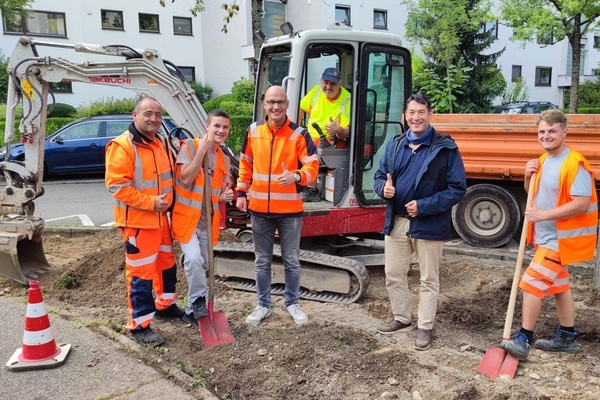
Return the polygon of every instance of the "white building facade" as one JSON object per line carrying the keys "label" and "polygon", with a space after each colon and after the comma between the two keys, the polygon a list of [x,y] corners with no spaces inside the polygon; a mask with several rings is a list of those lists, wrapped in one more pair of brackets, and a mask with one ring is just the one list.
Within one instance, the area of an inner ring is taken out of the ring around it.
{"label": "white building facade", "polygon": [[[162,57],[180,68],[188,79],[210,85],[214,90],[214,95],[229,93],[234,82],[242,78],[254,79],[250,61],[254,58],[251,0],[239,0],[239,11],[227,25],[227,33],[222,32],[225,14],[218,0],[205,0],[206,10],[194,18],[189,11],[195,0],[177,0],[161,8],[158,0],[105,0],[98,2],[79,0],[36,0],[31,7],[30,18],[3,20],[3,33],[0,38],[0,51],[9,58],[16,41],[23,35],[33,36],[35,41],[50,41],[63,44],[88,43],[107,45],[124,45],[137,49],[152,48],[158,50]],[[407,9],[396,0],[346,0],[342,3],[320,0],[264,0],[261,21],[263,32],[268,36],[278,35],[277,28],[283,21],[290,21],[296,30],[304,30],[325,28],[335,21],[345,22],[358,30],[388,32],[404,38]],[[520,76],[524,78],[530,91],[529,101],[549,101],[563,107],[563,91],[570,86],[570,47],[566,39],[556,45],[540,46],[534,38],[526,44],[510,41],[511,29],[494,21],[488,24],[488,29],[495,29],[498,38],[489,52],[507,48],[497,63],[508,83]],[[56,88],[56,101],[78,106],[103,98],[117,98],[132,97],[132,93],[126,90],[74,83],[69,87]],[[600,30],[590,31],[582,41],[581,82],[597,78],[595,72],[600,66]],[[61,48],[51,48],[45,55],[63,57],[75,62],[98,61],[99,56],[79,53]],[[418,52],[418,47],[403,39],[404,46]]]}

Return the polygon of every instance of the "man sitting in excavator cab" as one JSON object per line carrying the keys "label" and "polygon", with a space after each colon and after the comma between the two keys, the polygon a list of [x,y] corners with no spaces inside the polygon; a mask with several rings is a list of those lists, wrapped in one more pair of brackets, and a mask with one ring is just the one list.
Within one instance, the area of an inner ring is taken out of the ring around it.
{"label": "man sitting in excavator cab", "polygon": [[[348,143],[350,131],[351,101],[351,93],[342,86],[342,73],[336,68],[325,68],[320,83],[314,86],[302,99],[300,103],[299,122],[303,121],[305,114],[309,114],[308,125],[308,130],[316,146],[322,148],[332,145],[337,148],[348,148]],[[303,195],[303,202],[313,202],[321,200],[321,195],[317,187],[317,182],[313,181],[307,185]]]}

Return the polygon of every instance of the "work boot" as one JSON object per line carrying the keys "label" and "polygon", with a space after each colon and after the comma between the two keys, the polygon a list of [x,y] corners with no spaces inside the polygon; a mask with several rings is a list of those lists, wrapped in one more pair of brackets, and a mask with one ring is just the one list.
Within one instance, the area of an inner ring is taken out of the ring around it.
{"label": "work boot", "polygon": [[163,310],[156,310],[154,315],[155,317],[160,319],[167,318],[181,318],[184,313],[177,305],[177,304],[174,303],[167,308]]}
{"label": "work boot", "polygon": [[430,345],[432,338],[432,329],[426,329],[418,328],[416,339],[414,344],[414,348],[418,350],[427,350],[430,346]]}
{"label": "work boot", "polygon": [[203,295],[195,300],[192,304],[191,309],[188,305],[185,310],[182,316],[182,320],[187,323],[195,326],[199,326],[198,319],[209,314],[206,305],[206,299]]}
{"label": "work boot", "polygon": [[286,308],[288,312],[292,317],[294,321],[295,322],[300,325],[304,324],[308,322],[308,318],[306,314],[302,309],[299,304],[291,304],[293,305],[286,306]]}
{"label": "work boot", "polygon": [[303,196],[302,195],[303,202],[317,202],[321,201],[321,197],[318,189],[314,188],[310,188],[308,187],[304,189]]}
{"label": "work boot", "polygon": [[245,321],[246,323],[254,326],[258,326],[263,319],[271,315],[271,308],[269,307],[265,307],[257,306],[253,312],[249,315],[247,317]]}
{"label": "work boot", "polygon": [[577,336],[576,332],[563,331],[559,326],[555,332],[554,336],[550,339],[540,339],[535,341],[534,346],[539,349],[552,352],[564,352],[574,354],[580,352],[581,349],[576,340]]}
{"label": "work boot", "polygon": [[164,338],[159,334],[155,332],[149,327],[146,328],[136,329],[129,332],[133,340],[137,341],[139,343],[152,348],[160,346],[164,343]]}
{"label": "work boot", "polygon": [[531,346],[527,337],[525,334],[519,331],[514,339],[510,340],[503,340],[499,345],[499,347],[505,350],[509,353],[515,356],[521,360],[526,360],[528,357],[531,347]]}
{"label": "work boot", "polygon": [[406,332],[412,330],[412,326],[411,323],[404,324],[397,320],[393,319],[388,322],[377,327],[377,332],[387,335],[400,332]]}

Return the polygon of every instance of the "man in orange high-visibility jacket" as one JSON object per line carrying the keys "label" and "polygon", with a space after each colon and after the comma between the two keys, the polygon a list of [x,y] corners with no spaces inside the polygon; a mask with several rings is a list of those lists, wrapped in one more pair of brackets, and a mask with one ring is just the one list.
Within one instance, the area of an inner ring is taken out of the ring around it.
{"label": "man in orange high-visibility jacket", "polygon": [[237,183],[237,208],[242,211],[250,210],[255,258],[256,290],[258,305],[246,319],[246,323],[256,325],[271,314],[271,266],[275,233],[278,233],[284,270],[285,290],[285,307],[296,323],[301,324],[308,322],[308,318],[298,303],[301,271],[299,256],[303,209],[302,190],[305,185],[315,179],[318,172],[319,162],[316,147],[306,129],[289,120],[286,113],[289,105],[286,93],[281,86],[272,86],[265,92],[264,105],[267,114],[264,120],[255,122],[250,126],[242,144],[240,159],[239,175]]}
{"label": "man in orange high-visibility jacket", "polygon": [[134,121],[123,134],[109,142],[106,149],[106,168],[105,183],[115,201],[114,213],[116,226],[120,229],[126,246],[126,279],[128,303],[130,319],[126,327],[130,332],[133,339],[145,345],[153,347],[160,346],[164,341],[161,335],[151,329],[150,324],[154,316],[180,318],[183,314],[176,304],[176,266],[170,226],[167,213],[173,202],[173,161],[168,141],[156,134],[162,123],[162,107],[158,101],[150,97],[141,97],[137,100],[133,114]]}
{"label": "man in orange high-visibility jacket", "polygon": [[[208,313],[206,305],[206,294],[207,290],[206,273],[208,269],[208,229],[212,229],[212,245],[218,243],[220,219],[219,203],[232,201],[234,197],[230,173],[230,160],[221,150],[220,145],[226,141],[230,130],[230,117],[224,110],[216,109],[208,113],[206,125],[207,133],[203,138],[190,139],[182,141],[176,162],[175,201],[172,218],[173,237],[180,243],[183,254],[183,265],[188,285],[188,302],[182,318],[188,323],[198,326],[198,319]],[[211,180],[211,194],[204,193],[206,172],[202,166],[207,156],[209,176]],[[204,195],[210,195],[212,207],[207,211],[204,199]],[[207,227],[207,213],[212,212],[212,227]]]}
{"label": "man in orange high-visibility jacket", "polygon": [[[567,118],[561,110],[551,109],[541,113],[538,118],[538,141],[546,152],[540,157],[527,162],[525,172],[525,190],[533,190],[533,204],[528,204],[525,214],[530,224],[528,243],[533,243],[536,249],[533,259],[523,275],[519,286],[523,290],[522,325],[514,339],[501,341],[500,347],[521,359],[527,359],[533,340],[533,333],[541,311],[542,299],[550,294],[554,296],[559,322],[559,326],[551,339],[542,339],[535,341],[534,346],[545,351],[576,353],[580,351],[574,324],[575,305],[569,282],[568,264],[593,260],[597,239],[598,201],[594,183],[594,173],[586,159],[580,154],[567,146],[565,139],[567,135]],[[530,187],[530,177],[537,172],[533,187]]]}

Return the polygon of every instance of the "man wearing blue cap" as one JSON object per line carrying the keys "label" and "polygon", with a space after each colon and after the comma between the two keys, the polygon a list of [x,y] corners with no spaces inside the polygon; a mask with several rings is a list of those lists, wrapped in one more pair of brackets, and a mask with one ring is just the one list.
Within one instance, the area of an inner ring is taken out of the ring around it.
{"label": "man wearing blue cap", "polygon": [[[349,136],[350,116],[350,94],[341,84],[342,74],[337,68],[325,68],[319,85],[315,85],[303,98],[300,103],[300,113],[299,122],[303,119],[305,113],[309,115],[308,130],[316,145],[319,146],[320,135],[312,125],[316,123],[328,137],[329,141],[335,146],[339,148],[347,147],[347,141]],[[316,180],[308,184],[303,195],[303,201],[307,202],[320,201],[321,197],[316,185]]]}

